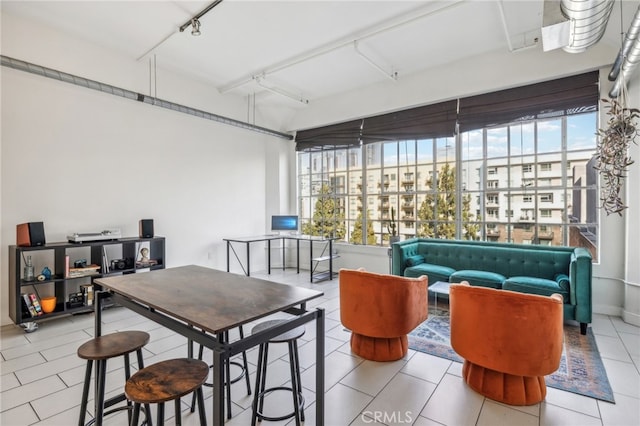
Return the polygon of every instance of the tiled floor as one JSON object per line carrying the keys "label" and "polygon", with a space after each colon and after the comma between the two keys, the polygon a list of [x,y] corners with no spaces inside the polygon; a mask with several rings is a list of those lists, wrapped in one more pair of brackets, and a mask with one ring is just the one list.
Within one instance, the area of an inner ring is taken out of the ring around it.
{"label": "tiled floor", "polygon": [[[326,309],[326,370],[325,425],[333,426],[377,424],[398,425],[604,425],[640,425],[640,328],[625,323],[619,318],[597,314],[592,325],[617,403],[612,404],[549,388],[546,402],[528,407],[510,407],[488,400],[467,388],[461,378],[461,364],[413,351],[400,361],[387,363],[369,362],[350,354],[349,335],[340,324],[337,280],[310,285],[306,275],[279,271],[272,274],[268,279],[322,290],[326,294],[314,304]],[[77,347],[93,335],[93,314],[61,318],[42,323],[38,331],[28,334],[14,326],[3,327],[0,342],[1,391],[0,395],[1,425],[77,425],[85,363],[76,356]],[[160,360],[186,356],[186,339],[123,308],[111,308],[104,312],[104,332],[132,329],[150,332],[151,342],[143,349],[147,365]],[[315,425],[315,408],[314,327],[309,327],[300,342],[300,359],[306,404],[306,424]],[[246,425],[250,423],[250,401],[243,381],[232,386],[233,416],[228,425]],[[289,372],[285,345],[275,345],[270,352],[268,385],[287,381]],[[121,391],[123,383],[123,362],[115,361],[109,364],[106,389],[112,394]],[[290,395],[275,393],[266,401],[272,414],[291,406]],[[188,412],[189,397],[183,401],[183,422],[187,425],[197,425],[197,416]],[[108,416],[105,425],[126,425],[126,414]],[[255,349],[248,354],[253,387],[257,354]],[[205,389],[207,411],[211,414],[211,389]],[[173,424],[174,409],[170,403],[167,408],[168,424]],[[285,423],[264,421],[264,425]]]}

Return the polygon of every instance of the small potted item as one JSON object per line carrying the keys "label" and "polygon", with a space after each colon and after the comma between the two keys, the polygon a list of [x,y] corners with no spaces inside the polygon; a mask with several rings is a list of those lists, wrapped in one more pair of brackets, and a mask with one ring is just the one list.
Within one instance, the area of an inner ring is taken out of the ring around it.
{"label": "small potted item", "polygon": [[400,242],[400,237],[397,233],[396,229],[397,225],[395,221],[395,208],[391,206],[391,220],[387,225],[387,229],[390,235],[389,242],[390,240],[390,245],[396,242]]}

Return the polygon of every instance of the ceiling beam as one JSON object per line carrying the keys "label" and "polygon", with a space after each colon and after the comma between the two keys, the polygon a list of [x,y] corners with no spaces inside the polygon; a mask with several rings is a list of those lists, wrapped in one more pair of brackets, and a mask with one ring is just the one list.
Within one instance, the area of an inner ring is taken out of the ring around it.
{"label": "ceiling beam", "polygon": [[393,19],[387,20],[377,25],[373,26],[354,36],[352,35],[326,44],[292,57],[280,62],[266,67],[262,70],[258,70],[217,88],[220,93],[226,93],[234,89],[254,81],[256,75],[266,76],[329,53],[352,44],[427,17],[432,16],[444,11],[458,6],[470,0],[454,0],[454,1],[443,3],[430,3],[426,6],[402,15]]}

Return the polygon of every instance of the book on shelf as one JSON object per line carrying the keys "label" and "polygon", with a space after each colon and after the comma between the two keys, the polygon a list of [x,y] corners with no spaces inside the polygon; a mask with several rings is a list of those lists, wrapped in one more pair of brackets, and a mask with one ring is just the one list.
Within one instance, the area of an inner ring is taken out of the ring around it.
{"label": "book on shelf", "polygon": [[39,315],[32,304],[31,299],[29,295],[25,293],[21,293],[22,300],[22,304],[23,310],[28,313],[30,317],[35,317]]}
{"label": "book on shelf", "polygon": [[75,268],[69,268],[68,278],[80,277],[99,274],[100,266],[95,264],[92,264],[85,267]]}
{"label": "book on shelf", "polygon": [[83,297],[84,305],[89,306],[93,305],[94,294],[93,290],[93,286],[94,285],[90,284],[88,285],[84,285],[80,286],[80,289],[83,295]]}
{"label": "book on shelf", "polygon": [[105,246],[102,246],[102,273],[106,274],[109,273],[109,261],[107,255]]}
{"label": "book on shelf", "polygon": [[39,316],[43,314],[39,300],[35,293],[30,293],[29,296],[32,306],[36,312],[36,316]]}

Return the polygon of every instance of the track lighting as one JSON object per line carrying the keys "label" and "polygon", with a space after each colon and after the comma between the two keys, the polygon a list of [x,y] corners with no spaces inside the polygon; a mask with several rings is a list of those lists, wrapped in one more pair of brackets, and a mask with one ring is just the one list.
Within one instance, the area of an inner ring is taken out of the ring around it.
{"label": "track lighting", "polygon": [[215,0],[204,9],[196,15],[179,27],[179,32],[184,32],[185,29],[190,26],[192,27],[192,35],[197,36],[201,35],[200,28],[201,22],[200,24],[199,18],[206,14],[212,9],[224,0]]}
{"label": "track lighting", "polygon": [[191,33],[193,36],[197,36],[201,35],[200,28],[200,21],[196,18],[195,18],[191,20],[191,25],[192,29]]}

